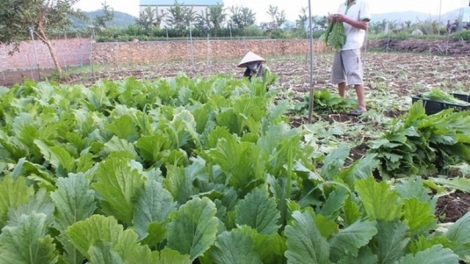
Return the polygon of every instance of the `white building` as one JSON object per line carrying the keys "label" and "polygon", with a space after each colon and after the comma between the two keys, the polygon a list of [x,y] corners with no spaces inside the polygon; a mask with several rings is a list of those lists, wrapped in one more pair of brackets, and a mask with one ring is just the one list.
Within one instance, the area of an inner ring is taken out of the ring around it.
{"label": "white building", "polygon": [[[155,15],[159,15],[163,13],[169,14],[169,10],[174,4],[176,0],[140,0],[140,13],[144,12],[149,7]],[[182,0],[178,0],[178,4],[188,7],[192,7],[193,13],[199,14],[202,12],[207,12],[208,7],[217,5],[223,3],[223,0],[188,0],[186,1]],[[164,18],[161,24],[161,27],[164,27],[166,23],[165,22],[166,19]]]}

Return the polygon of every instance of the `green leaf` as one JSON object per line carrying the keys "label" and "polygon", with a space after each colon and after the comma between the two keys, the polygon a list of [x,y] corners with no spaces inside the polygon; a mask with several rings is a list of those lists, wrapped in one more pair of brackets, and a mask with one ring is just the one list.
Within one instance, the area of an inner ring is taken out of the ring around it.
{"label": "green leaf", "polygon": [[117,118],[110,118],[111,123],[107,123],[106,126],[107,129],[121,139],[125,139],[129,142],[134,142],[139,136],[138,132],[136,128],[136,125],[131,116],[127,115],[123,115]]}
{"label": "green leaf", "polygon": [[13,208],[27,203],[29,199],[33,196],[34,192],[33,187],[28,187],[25,182],[25,178],[21,177],[14,181],[11,176],[7,176],[0,181],[0,227],[3,227],[7,219],[7,215],[10,208]]}
{"label": "green leaf", "polygon": [[169,249],[170,248],[165,248],[160,252],[159,261],[155,263],[160,264],[190,264],[192,263],[189,257],[189,255],[181,255],[178,251]]}
{"label": "green leaf", "polygon": [[432,181],[433,182],[442,185],[448,188],[455,189],[465,192],[470,192],[470,179],[466,178],[454,178],[450,179],[444,178],[434,178],[432,177],[428,179]]}
{"label": "green leaf", "polygon": [[101,203],[102,210],[109,215],[113,215],[118,219],[125,222],[126,224],[131,225],[134,211],[134,205],[133,200],[137,192],[144,183],[144,178],[137,170],[133,170],[128,164],[128,160],[124,158],[111,157],[101,163],[96,174],[98,180],[93,186],[99,195],[104,199]]}
{"label": "green leaf", "polygon": [[148,180],[137,196],[138,197],[135,205],[134,222],[134,229],[141,239],[147,235],[147,230],[150,223],[155,222],[161,222],[165,221],[170,213],[176,209],[176,202],[174,202],[171,195],[158,181]]}
{"label": "green leaf", "polygon": [[215,264],[262,264],[260,256],[254,249],[253,243],[250,237],[235,229],[230,232],[226,231],[218,236],[215,242],[215,247],[211,248],[210,254]]}
{"label": "green leaf", "polygon": [[445,236],[451,241],[455,243],[452,249],[455,253],[459,255],[460,258],[466,261],[470,261],[470,234],[470,212],[467,213],[450,227],[448,231]]}
{"label": "green leaf", "polygon": [[302,213],[298,211],[293,212],[292,216],[292,220],[290,224],[286,226],[285,231],[287,250],[285,254],[290,264],[303,264],[307,263],[312,264],[329,264],[329,245],[325,238],[322,237],[316,225],[311,212],[308,210]]}
{"label": "green leaf", "polygon": [[34,142],[38,147],[40,149],[43,156],[45,160],[49,161],[49,162],[56,170],[60,168],[64,169],[68,172],[72,172],[75,168],[75,160],[66,149],[58,145],[53,146],[49,146],[40,140],[34,140]]}
{"label": "green leaf", "polygon": [[180,204],[184,204],[190,197],[196,193],[194,188],[192,184],[193,184],[194,179],[187,174],[185,168],[178,166],[170,165],[170,163],[167,167],[167,174],[163,184],[164,184],[165,188],[169,191],[175,200]]}
{"label": "green leaf", "polygon": [[169,223],[168,228],[167,244],[169,248],[177,250],[182,254],[189,254],[191,261],[194,261],[197,257],[202,255],[215,242],[218,225],[218,220],[215,216],[216,212],[215,204],[204,196],[203,198],[195,198],[182,205],[175,214],[173,220]]}
{"label": "green leaf", "polygon": [[277,233],[272,235],[261,234],[252,228],[248,226],[239,226],[236,230],[251,238],[253,242],[254,249],[259,255],[264,263],[273,263],[271,264],[279,263],[283,263],[283,255],[286,249],[285,243],[285,239],[278,234]]}
{"label": "green leaf", "polygon": [[258,188],[247,194],[244,199],[239,201],[236,211],[237,215],[235,220],[237,225],[247,225],[251,227],[261,234],[274,234],[279,230],[280,213],[276,207],[276,203],[273,197],[268,197],[268,192],[262,188]]}
{"label": "green leaf", "polygon": [[373,220],[381,220],[392,221],[400,218],[401,212],[401,205],[399,202],[398,195],[396,191],[392,191],[385,181],[378,183],[371,177],[356,181],[356,190],[359,196],[363,203],[365,209],[369,217]]}
{"label": "green leaf", "polygon": [[425,250],[417,253],[416,255],[409,254],[402,258],[398,261],[394,262],[394,264],[458,264],[459,262],[458,256],[451,251],[450,249],[444,248],[440,245],[437,245]]}
{"label": "green leaf", "polygon": [[48,194],[44,188],[38,190],[38,191],[35,195],[31,197],[27,204],[19,206],[16,208],[10,208],[8,215],[8,220],[7,225],[14,226],[18,225],[22,218],[20,217],[23,215],[28,215],[32,212],[38,214],[40,213],[46,215],[46,225],[48,226],[53,219],[54,207]]}
{"label": "green leaf", "polygon": [[370,247],[364,247],[362,248],[361,248],[357,257],[353,257],[352,255],[349,255],[342,259],[338,264],[351,264],[355,263],[360,264],[376,264],[378,263],[378,259],[377,255],[373,254]]}
{"label": "green leaf", "polygon": [[397,260],[404,255],[406,249],[409,242],[408,228],[406,224],[400,221],[392,222],[378,221],[377,226],[378,232],[374,239],[374,243],[373,248],[375,253],[378,255],[379,263],[387,264]]}
{"label": "green leaf", "polygon": [[112,243],[108,242],[102,245],[90,247],[88,253],[90,257],[90,264],[106,264],[110,263],[117,264],[122,264],[123,262],[122,258],[120,256],[117,252],[113,250],[113,246]]}
{"label": "green leaf", "polygon": [[84,220],[92,215],[96,208],[95,193],[90,187],[90,183],[86,178],[84,174],[73,174],[66,178],[58,178],[57,183],[57,190],[50,195],[56,207],[55,218],[56,223],[59,230],[65,231],[67,227],[79,221]]}
{"label": "green leaf", "polygon": [[49,235],[45,235],[47,229],[46,222],[47,215],[43,214],[37,214],[33,213],[29,215],[22,215],[17,226],[7,226],[2,229],[2,233],[0,235],[0,263],[29,264],[42,264],[46,263],[51,264],[57,263],[58,257],[53,240]]}
{"label": "green leaf", "polygon": [[337,176],[338,176],[340,172],[340,168],[342,168],[344,164],[346,158],[348,157],[350,149],[346,144],[340,144],[337,148],[327,155],[323,163],[323,165],[321,171],[321,175],[327,179],[332,180]]}
{"label": "green leaf", "polygon": [[134,159],[138,156],[136,151],[135,150],[134,145],[125,139],[121,139],[116,136],[113,136],[109,141],[104,144],[103,149],[104,152],[109,154],[115,152],[116,152],[120,153],[121,157],[127,157],[133,159]]}
{"label": "green leaf", "polygon": [[420,231],[428,231],[433,228],[436,222],[436,218],[433,212],[433,208],[428,203],[419,201],[417,197],[412,197],[414,198],[404,200],[404,218],[407,223],[410,230],[413,233]]}
{"label": "green leaf", "polygon": [[339,187],[331,192],[323,205],[322,205],[321,209],[319,213],[325,216],[329,216],[333,221],[336,217],[336,216],[340,209],[342,209],[345,202],[348,197],[348,193],[346,189],[341,187]]}
{"label": "green leaf", "polygon": [[414,197],[416,197],[419,201],[424,202],[429,202],[430,198],[429,193],[428,195],[429,189],[424,187],[424,183],[423,179],[419,177],[420,178],[412,178],[400,179],[400,181],[395,184],[395,188],[398,192],[401,197],[406,199],[410,199]]}
{"label": "green leaf", "polygon": [[368,244],[371,239],[377,234],[376,221],[358,221],[353,224],[341,230],[331,238],[329,242],[331,251],[330,252],[330,259],[334,261],[338,261],[344,257],[350,255],[354,257],[357,257],[360,248]]}
{"label": "green leaf", "polygon": [[344,215],[345,221],[349,224],[351,224],[357,221],[359,218],[361,214],[358,204],[356,203],[352,200],[352,196],[350,196],[345,202],[343,209],[344,211]]}

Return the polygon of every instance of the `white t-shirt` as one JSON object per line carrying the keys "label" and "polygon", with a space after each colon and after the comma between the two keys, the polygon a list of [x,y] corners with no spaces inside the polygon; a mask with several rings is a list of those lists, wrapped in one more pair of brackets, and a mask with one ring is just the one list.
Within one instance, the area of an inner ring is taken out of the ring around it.
{"label": "white t-shirt", "polygon": [[[345,0],[340,6],[338,10],[338,14],[343,14],[353,20],[359,21],[366,20],[370,20],[371,16],[368,3],[362,0],[355,0],[348,9],[348,0]],[[346,37],[346,43],[343,45],[342,50],[346,50],[357,49],[361,48],[363,44],[365,36],[365,30],[359,29],[353,27],[347,23],[343,23],[345,31]]]}

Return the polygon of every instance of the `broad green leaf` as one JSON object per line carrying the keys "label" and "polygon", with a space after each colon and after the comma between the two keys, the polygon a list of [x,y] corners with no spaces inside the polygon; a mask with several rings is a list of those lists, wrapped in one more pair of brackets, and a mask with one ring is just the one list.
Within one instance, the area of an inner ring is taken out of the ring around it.
{"label": "broad green leaf", "polygon": [[325,216],[329,216],[333,221],[335,219],[337,214],[339,210],[343,208],[345,201],[348,197],[348,193],[346,189],[344,188],[339,187],[331,192],[329,194],[319,213]]}
{"label": "broad green leaf", "polygon": [[430,198],[429,194],[428,193],[428,188],[424,188],[424,182],[422,178],[407,178],[405,179],[400,179],[400,181],[395,184],[395,188],[398,192],[401,197],[406,199],[410,199],[414,197],[416,197],[419,201],[424,202],[429,202]]}
{"label": "broad green leaf", "polygon": [[340,172],[340,168],[342,168],[344,164],[346,158],[348,157],[350,149],[346,144],[340,144],[336,149],[327,155],[323,163],[323,165],[321,171],[321,175],[325,178],[331,180],[332,180],[337,176],[338,176]]}
{"label": "broad green leaf", "polygon": [[79,252],[88,258],[90,257],[88,251],[90,247],[109,242],[115,245],[118,241],[123,232],[123,227],[112,217],[107,217],[100,215],[92,215],[91,217],[73,224],[67,229],[66,233],[72,243]]}
{"label": "broad green leaf", "polygon": [[35,195],[31,197],[27,204],[19,206],[16,208],[11,208],[8,213],[8,220],[7,225],[11,226],[15,226],[19,224],[22,220],[22,216],[31,214],[33,212],[37,214],[42,214],[46,215],[45,225],[49,226],[53,218],[54,209],[55,209],[53,204],[46,190],[42,188],[38,190],[38,191]]}
{"label": "broad green leaf", "polygon": [[356,181],[356,190],[360,198],[369,217],[373,220],[381,220],[392,221],[400,218],[401,212],[401,205],[399,202],[398,195],[396,191],[392,191],[388,185],[385,181],[378,183],[371,177]]}
{"label": "broad green leaf", "polygon": [[215,242],[215,246],[211,249],[210,254],[215,264],[262,264],[262,262],[259,254],[254,250],[254,246],[251,238],[250,237],[235,229],[229,232],[227,230],[218,236]]}
{"label": "broad green leaf", "polygon": [[147,236],[147,230],[150,223],[155,222],[161,222],[165,221],[170,213],[176,209],[176,202],[174,202],[170,193],[166,190],[163,187],[159,182],[148,179],[144,186],[137,195],[137,200],[135,205],[134,222],[134,229],[141,239]]}
{"label": "broad green leaf", "polygon": [[311,212],[308,210],[302,213],[298,211],[293,212],[292,216],[292,220],[290,224],[286,226],[285,231],[287,250],[285,253],[289,264],[303,264],[307,263],[312,264],[329,264],[329,245],[325,238],[322,237],[316,225]]}
{"label": "broad green leaf", "polygon": [[151,222],[148,226],[146,230],[145,237],[139,242],[142,244],[148,245],[152,247],[163,241],[166,238],[167,232],[166,222]]}
{"label": "broad green leaf", "polygon": [[337,223],[333,222],[335,221],[327,217],[319,214],[318,214],[314,216],[314,220],[316,225],[320,232],[323,237],[328,239],[329,238],[334,234],[338,232],[339,228]]}
{"label": "broad green leaf", "polygon": [[59,178],[57,181],[57,190],[50,195],[56,207],[55,215],[55,219],[58,229],[62,231],[65,231],[67,227],[79,221],[84,220],[92,215],[96,208],[95,193],[91,188],[90,183],[83,174],[73,174],[66,178]]}
{"label": "broad green leaf", "polygon": [[237,213],[235,221],[237,225],[246,225],[251,227],[261,234],[275,234],[279,228],[280,214],[276,207],[276,203],[273,197],[268,197],[268,192],[262,188],[258,188],[247,194],[244,199],[239,201],[236,211]]}
{"label": "broad green leaf", "polygon": [[359,218],[361,214],[358,204],[356,203],[352,200],[353,196],[350,196],[345,202],[343,209],[344,211],[344,215],[345,221],[349,224],[351,224],[357,221]]}
{"label": "broad green leaf", "polygon": [[450,179],[442,178],[432,178],[432,177],[428,179],[430,180],[445,187],[459,190],[465,192],[470,192],[470,179],[466,178],[454,178]]}
{"label": "broad green leaf", "polygon": [[118,138],[127,140],[129,142],[133,142],[139,137],[137,132],[136,125],[132,117],[128,115],[122,115],[122,116],[115,118],[111,118],[110,121],[111,123],[106,124],[106,128],[111,132],[115,134]]}
{"label": "broad green leaf", "polygon": [[113,250],[113,246],[112,243],[108,242],[106,243],[99,243],[98,242],[99,246],[91,246],[88,252],[88,253],[90,257],[90,264],[107,264],[111,263],[116,264],[122,264],[123,262],[122,258],[121,257],[117,252]]}
{"label": "broad green leaf", "polygon": [[259,254],[263,263],[273,263],[271,264],[279,263],[283,263],[283,255],[286,249],[285,243],[285,239],[278,234],[277,233],[272,235],[261,234],[252,228],[248,226],[239,226],[236,230],[251,238],[255,252]]}
{"label": "broad green leaf", "polygon": [[331,251],[330,252],[330,259],[334,261],[338,261],[344,257],[350,255],[354,257],[357,257],[360,248],[368,244],[371,239],[377,234],[376,221],[358,221],[345,228],[340,230],[337,234],[333,235],[329,242]]}
{"label": "broad green leaf", "polygon": [[436,222],[436,218],[431,207],[428,203],[419,201],[417,197],[412,197],[414,198],[404,200],[404,219],[408,225],[410,232],[414,233],[420,231],[429,231],[434,226]]}
{"label": "broad green leaf", "polygon": [[339,262],[336,264],[376,264],[378,263],[378,259],[377,255],[373,254],[370,247],[365,247],[361,248],[357,257],[353,257],[352,255],[348,255]]}
{"label": "broad green leaf", "polygon": [[411,252],[415,254],[421,251],[423,251],[432,247],[436,245],[441,245],[446,248],[452,248],[452,244],[453,244],[447,237],[440,235],[436,235],[432,237],[431,237],[426,234],[427,235],[421,235],[419,236],[411,242],[410,247]]}
{"label": "broad green leaf", "polygon": [[452,249],[455,253],[459,255],[460,258],[466,261],[470,261],[470,212],[467,213],[461,218],[451,226],[445,236],[451,241],[455,243]]}
{"label": "broad green leaf", "polygon": [[109,154],[113,152],[117,152],[120,153],[121,157],[127,157],[133,159],[134,159],[138,156],[133,144],[128,141],[124,139],[121,139],[116,136],[113,136],[109,141],[105,143],[103,147],[103,151]]}
{"label": "broad green leaf", "polygon": [[170,192],[174,200],[180,204],[183,204],[190,199],[190,197],[196,193],[195,189],[193,185],[194,178],[191,177],[186,173],[184,168],[180,166],[176,166],[168,164],[167,167],[167,174],[163,184],[166,189]]}
{"label": "broad green leaf", "polygon": [[128,164],[128,160],[124,158],[111,157],[101,163],[96,174],[98,181],[92,185],[96,191],[103,199],[101,203],[102,210],[107,214],[114,216],[128,225],[132,224],[134,209],[134,199],[137,192],[144,184],[144,178],[137,170],[133,170]]}
{"label": "broad green leaf", "polygon": [[440,245],[437,245],[425,250],[417,253],[416,255],[409,254],[402,258],[398,261],[392,263],[396,264],[458,264],[459,262],[458,256],[451,251],[450,249],[444,248]]}
{"label": "broad green leaf", "polygon": [[167,246],[172,249],[178,250],[182,254],[189,254],[192,262],[199,256],[200,256],[212,246],[215,240],[218,227],[218,220],[215,216],[216,212],[215,204],[204,196],[203,198],[195,198],[182,205],[174,215],[173,220],[169,223],[168,227]]}
{"label": "broad green leaf", "polygon": [[178,252],[178,251],[167,248],[166,248],[161,251],[160,252],[159,257],[159,261],[156,262],[156,264],[190,264],[192,263],[189,257],[189,255],[183,255]]}
{"label": "broad green leaf", "polygon": [[385,264],[392,263],[397,260],[405,254],[407,246],[409,242],[408,228],[406,224],[400,221],[392,222],[378,221],[377,226],[378,232],[374,239],[373,250],[377,255],[380,263]]}
{"label": "broad green leaf", "polygon": [[39,148],[45,160],[49,161],[49,162],[56,170],[62,168],[66,170],[66,172],[72,172],[75,168],[75,160],[66,149],[58,145],[53,146],[49,146],[40,140],[34,140],[34,142]]}
{"label": "broad green leaf", "polygon": [[58,262],[58,255],[55,246],[53,242],[53,238],[46,234],[47,227],[45,223],[46,221],[46,215],[33,213],[29,215],[22,215],[17,226],[7,226],[2,229],[2,233],[0,235],[0,263],[29,264],[53,264]]}
{"label": "broad green leaf", "polygon": [[33,187],[29,187],[26,185],[25,178],[21,177],[14,181],[11,176],[7,176],[0,181],[0,227],[3,227],[7,219],[7,215],[10,208],[13,208],[27,203],[29,199],[33,196],[34,192]]}

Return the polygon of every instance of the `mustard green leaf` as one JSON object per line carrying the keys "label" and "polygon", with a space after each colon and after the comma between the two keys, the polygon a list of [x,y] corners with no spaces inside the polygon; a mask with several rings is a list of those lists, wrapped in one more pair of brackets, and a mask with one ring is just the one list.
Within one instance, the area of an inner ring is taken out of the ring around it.
{"label": "mustard green leaf", "polygon": [[7,216],[9,209],[28,203],[28,200],[33,196],[34,192],[33,186],[29,187],[26,185],[25,178],[21,177],[15,180],[10,176],[6,176],[6,177],[0,180],[0,227],[4,227],[3,226],[7,220]]}
{"label": "mustard green leaf", "polygon": [[286,249],[285,239],[277,233],[272,235],[260,234],[254,229],[250,227],[245,225],[246,226],[240,226],[237,228],[237,232],[240,232],[247,236],[251,238],[255,252],[257,252],[261,258],[264,263],[278,264],[285,263],[283,255]]}
{"label": "mustard green leaf", "polygon": [[343,207],[345,202],[348,197],[349,193],[348,192],[345,188],[340,187],[330,192],[326,200],[323,204],[321,208],[318,213],[324,215],[324,216],[328,216],[333,220],[336,218],[337,214]]}
{"label": "mustard green leaf", "polygon": [[87,180],[84,174],[71,174],[66,178],[59,178],[57,181],[57,190],[50,194],[55,206],[55,215],[56,227],[61,231],[65,231],[67,227],[79,221],[84,220],[92,215],[96,208],[95,193],[91,188],[90,181]]}
{"label": "mustard green leaf", "polygon": [[410,232],[415,233],[421,231],[428,231],[432,229],[435,225],[437,220],[435,216],[432,208],[429,203],[419,201],[417,197],[412,197],[414,198],[404,200],[404,220],[408,225]]}
{"label": "mustard green leaf", "polygon": [[459,178],[461,177],[449,179],[445,178],[436,178],[432,177],[428,179],[437,184],[442,185],[447,188],[450,188],[459,190],[465,192],[470,192],[470,179],[466,178]]}
{"label": "mustard green leaf", "polygon": [[408,244],[410,240],[407,225],[403,222],[399,221],[391,222],[382,221],[378,221],[377,224],[378,233],[374,238],[374,242],[372,246],[373,250],[377,255],[380,263],[387,264],[397,260],[405,254]]}
{"label": "mustard green leaf", "polygon": [[215,264],[262,264],[262,262],[259,254],[254,250],[254,246],[251,238],[234,228],[231,232],[226,231],[217,236],[214,247],[210,251],[210,255]]}
{"label": "mustard green leaf", "polygon": [[117,252],[113,250],[113,246],[112,243],[108,242],[106,243],[98,243],[98,246],[91,246],[88,252],[88,253],[90,257],[90,264],[122,264],[123,262],[122,258],[121,257]]}
{"label": "mustard green leaf", "polygon": [[174,215],[174,217],[168,225],[167,246],[178,251],[182,254],[189,254],[191,261],[194,261],[197,257],[202,255],[212,246],[215,241],[218,228],[218,220],[215,216],[216,212],[216,206],[212,201],[205,197],[201,198],[195,198],[182,205]]}
{"label": "mustard green leaf", "polygon": [[66,170],[66,172],[70,172],[74,171],[75,167],[75,160],[69,152],[64,148],[59,145],[49,146],[41,140],[36,139],[34,142],[39,149],[40,149],[44,159],[48,161],[56,170],[62,168]]}
{"label": "mustard green leaf", "polygon": [[287,250],[285,253],[289,264],[303,264],[307,263],[314,264],[326,264],[330,263],[329,258],[329,252],[330,248],[328,243],[325,238],[322,237],[316,225],[311,212],[308,210],[302,213],[298,211],[293,212],[292,216],[292,220],[290,224],[286,226],[285,231]]}
{"label": "mustard green leaf", "polygon": [[384,181],[377,183],[373,177],[369,177],[369,178],[356,181],[356,190],[363,204],[364,208],[368,215],[372,220],[383,220],[392,221],[400,218],[401,214],[401,209],[402,205],[399,201],[398,193],[396,191],[392,191],[387,183]]}
{"label": "mustard green leaf", "polygon": [[148,224],[146,231],[145,236],[140,242],[142,244],[148,245],[152,247],[163,241],[166,238],[167,232],[166,222],[152,222]]}
{"label": "mustard green leaf", "polygon": [[344,213],[344,217],[345,221],[349,224],[351,224],[357,221],[361,215],[360,208],[359,210],[359,205],[355,202],[353,200],[353,196],[351,196],[347,199],[346,200],[343,209]]}
{"label": "mustard green leaf", "polygon": [[178,251],[167,248],[166,248],[159,252],[159,260],[154,263],[159,264],[190,264],[192,263],[189,257],[189,255],[183,255],[178,252]]}
{"label": "mustard green leaf", "polygon": [[101,243],[111,242],[114,246],[119,240],[119,236],[123,233],[123,229],[122,225],[119,225],[116,219],[112,217],[107,217],[100,215],[92,215],[92,216],[84,220],[75,223],[67,228],[66,233],[68,237],[77,250],[83,255],[89,258],[90,256],[88,251],[90,247],[99,245]]}
{"label": "mustard green leaf", "polygon": [[32,213],[29,215],[22,214],[19,220],[18,225],[14,226],[5,226],[0,235],[0,263],[29,264],[55,264],[58,260],[58,255],[52,237],[46,234],[47,227],[46,222],[47,215],[41,213],[40,214]]}
{"label": "mustard green leaf", "polygon": [[246,225],[251,227],[261,234],[275,234],[278,230],[280,226],[279,222],[280,220],[280,213],[277,209],[277,205],[275,199],[272,197],[268,197],[268,192],[263,188],[258,188],[246,195],[244,199],[240,200],[236,208],[236,218],[235,220],[237,225]]}
{"label": "mustard green leaf", "polygon": [[176,203],[169,192],[163,188],[162,184],[153,180],[148,180],[146,182],[137,195],[137,200],[135,204],[134,223],[133,227],[140,239],[141,239],[147,236],[147,231],[150,223],[155,222],[161,222],[165,221],[170,213],[176,209]]}
{"label": "mustard green leaf", "polygon": [[359,251],[357,258],[351,255],[348,255],[340,261],[336,263],[339,264],[376,264],[378,263],[378,259],[377,255],[373,254],[370,247],[362,247]]}
{"label": "mustard green leaf", "polygon": [[430,200],[430,195],[428,194],[429,190],[428,188],[425,188],[423,179],[421,177],[417,177],[415,178],[410,178],[400,179],[394,186],[397,191],[402,198],[409,199],[416,197],[419,201],[424,202],[429,202]]}
{"label": "mustard green leaf", "polygon": [[328,239],[329,238],[334,234],[338,232],[339,228],[337,223],[336,223],[328,217],[318,214],[314,216],[314,219],[315,223],[319,230],[322,236],[323,237]]}
{"label": "mustard green leaf", "polygon": [[21,205],[15,208],[11,208],[8,213],[8,220],[7,225],[13,226],[18,225],[22,218],[20,217],[23,215],[28,215],[32,212],[39,214],[40,213],[46,215],[45,225],[49,226],[52,221],[55,207],[51,200],[49,195],[44,188],[40,188],[35,195],[30,198],[27,204]]}
{"label": "mustard green leaf", "polygon": [[122,156],[126,155],[124,156],[134,159],[138,156],[134,146],[133,144],[125,139],[121,139],[116,136],[113,136],[108,142],[104,143],[103,150],[106,153],[118,152]]}
{"label": "mustard green leaf", "polygon": [[110,118],[110,123],[106,124],[105,128],[116,135],[118,138],[127,140],[129,142],[134,142],[139,136],[136,126],[136,124],[132,117],[128,114],[117,117],[114,117]]}
{"label": "mustard green leaf", "polygon": [[350,148],[346,145],[348,144],[340,144],[338,147],[326,156],[320,173],[323,177],[327,179],[332,180],[340,173],[340,169],[343,167],[345,160],[348,156],[350,151]]}
{"label": "mustard green leaf", "polygon": [[170,192],[174,200],[179,204],[183,204],[190,199],[190,197],[196,193],[195,189],[193,185],[194,178],[190,177],[186,172],[185,168],[168,164],[167,167],[167,174],[164,180],[163,184],[166,190]]}
{"label": "mustard green leaf", "polygon": [[93,184],[93,188],[103,199],[101,202],[101,208],[106,214],[115,216],[118,219],[125,222],[126,224],[131,225],[135,208],[133,199],[135,198],[138,191],[144,184],[144,178],[137,170],[133,170],[128,164],[129,160],[125,158],[111,157],[100,164],[96,174],[97,182]]}
{"label": "mustard green leaf", "polygon": [[336,262],[337,261],[349,255],[356,257],[358,256],[359,250],[362,247],[368,244],[371,239],[377,234],[376,221],[357,221],[351,225],[341,230],[337,233],[333,235],[329,241],[330,247],[330,259]]}
{"label": "mustard green leaf", "polygon": [[461,218],[452,225],[449,229],[445,236],[452,242],[455,244],[451,249],[457,254],[458,254],[460,258],[466,261],[470,261],[470,212],[467,213]]}
{"label": "mustard green leaf", "polygon": [[438,235],[432,236],[428,236],[427,234],[425,235],[420,235],[416,238],[410,243],[410,249],[413,254],[415,254],[421,251],[423,251],[436,245],[441,245],[446,248],[452,248],[453,244],[446,236]]}
{"label": "mustard green leaf", "polygon": [[401,258],[397,261],[392,264],[458,264],[459,262],[458,256],[455,254],[451,250],[447,248],[443,248],[442,245],[436,245],[432,247],[423,251],[419,252],[415,255],[409,254]]}

